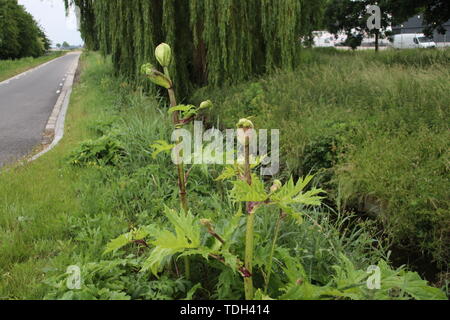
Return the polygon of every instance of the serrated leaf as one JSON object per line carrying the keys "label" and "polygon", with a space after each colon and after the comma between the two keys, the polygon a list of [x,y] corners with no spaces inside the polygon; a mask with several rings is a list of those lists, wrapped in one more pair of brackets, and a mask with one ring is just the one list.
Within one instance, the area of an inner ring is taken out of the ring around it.
{"label": "serrated leaf", "polygon": [[305,193],[301,193],[294,198],[293,197],[294,202],[306,205],[316,206],[320,206],[324,197],[318,195],[325,192],[324,190],[320,189],[314,189]]}
{"label": "serrated leaf", "polygon": [[384,260],[381,260],[378,265],[380,267],[382,276],[381,282],[382,288],[381,293],[387,296],[388,292],[391,288],[397,288],[417,300],[447,300],[448,298],[442,290],[429,286],[427,281],[422,279],[418,273],[414,272],[409,272],[402,269],[398,270],[392,270]]}
{"label": "serrated leaf", "polygon": [[231,166],[229,166],[225,168],[219,177],[216,178],[215,181],[222,181],[230,179],[236,177],[237,173],[235,168]]}
{"label": "serrated leaf", "polygon": [[236,267],[238,264],[238,258],[227,250],[223,250],[222,249],[221,254],[225,261],[225,264],[229,266],[235,273],[236,271]]}
{"label": "serrated leaf", "polygon": [[177,145],[169,144],[163,140],[158,140],[152,145],[150,147],[155,150],[152,154],[152,158],[155,159],[161,153],[171,151]]}
{"label": "serrated leaf", "polygon": [[150,270],[154,275],[158,274],[166,263],[176,254],[182,254],[191,249],[199,249],[201,244],[200,233],[200,225],[195,221],[195,217],[190,213],[187,214],[178,212],[172,209],[166,208],[165,213],[168,219],[174,228],[174,231],[164,230],[155,231],[155,239],[150,243],[155,246],[149,258],[145,262],[142,271]]}
{"label": "serrated leaf", "polygon": [[313,176],[307,176],[306,178],[297,180],[299,181],[295,185],[292,176],[290,179],[278,192],[271,196],[272,201],[282,201],[289,200],[293,198],[303,191],[313,178]]}
{"label": "serrated leaf", "polygon": [[152,251],[149,257],[143,264],[141,271],[145,272],[149,270],[156,276],[161,272],[163,267],[169,262],[172,257],[176,252],[176,250],[167,248],[156,247]]}
{"label": "serrated leaf", "polygon": [[132,241],[132,237],[131,233],[125,233],[127,234],[123,234],[116,238],[110,241],[107,245],[105,250],[102,254],[107,254],[118,250],[131,243]]}
{"label": "serrated leaf", "polygon": [[259,178],[259,177],[253,174],[252,177],[252,183],[250,186],[246,181],[238,180],[233,182],[234,186],[233,190],[231,192],[232,196],[235,201],[244,202],[264,202],[268,200],[269,196],[265,190],[264,184]]}
{"label": "serrated leaf", "polygon": [[173,107],[169,108],[168,112],[169,114],[173,114],[175,112],[190,112],[188,111],[196,110],[196,107],[192,105],[180,105]]}
{"label": "serrated leaf", "polygon": [[150,225],[149,227],[145,227],[138,229],[133,230],[116,238],[116,239],[111,240],[107,245],[105,250],[103,254],[107,254],[116,251],[133,242],[136,241],[145,239],[150,233]]}

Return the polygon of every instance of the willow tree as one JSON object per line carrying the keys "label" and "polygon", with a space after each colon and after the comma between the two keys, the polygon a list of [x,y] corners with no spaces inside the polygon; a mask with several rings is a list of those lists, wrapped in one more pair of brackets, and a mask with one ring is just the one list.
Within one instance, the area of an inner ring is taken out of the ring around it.
{"label": "willow tree", "polygon": [[153,52],[156,44],[163,42],[169,43],[174,51],[174,62],[170,70],[176,83],[183,85],[176,88],[179,94],[186,95],[194,86],[207,85],[219,86],[225,84],[238,82],[277,68],[293,68],[297,63],[297,53],[300,47],[299,38],[312,31],[313,27],[319,20],[325,0],[150,0],[64,0],[80,6],[81,17],[81,31],[88,47],[93,48],[98,46],[103,53],[111,55],[116,71],[134,81],[139,80],[139,66],[146,62],[153,62]]}
{"label": "willow tree", "polygon": [[95,14],[93,8],[94,0],[64,0],[65,5],[67,10],[71,6],[77,6],[79,10],[78,14],[80,14],[80,23],[79,28],[82,34],[85,45],[88,49],[97,50],[98,48],[98,42],[96,26],[95,19]]}

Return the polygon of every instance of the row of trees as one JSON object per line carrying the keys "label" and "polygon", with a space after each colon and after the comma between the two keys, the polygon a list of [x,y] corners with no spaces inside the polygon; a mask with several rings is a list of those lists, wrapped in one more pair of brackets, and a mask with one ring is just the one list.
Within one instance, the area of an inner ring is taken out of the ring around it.
{"label": "row of trees", "polygon": [[[197,85],[218,85],[241,81],[275,68],[295,68],[299,46],[298,38],[309,39],[313,30],[326,28],[335,34],[344,31],[359,42],[363,33],[372,33],[376,35],[377,40],[391,23],[402,23],[416,13],[423,12],[429,31],[436,29],[442,31],[442,25],[449,17],[449,0],[264,0],[122,0],[64,0],[67,6],[78,5],[80,15],[80,29],[87,48],[95,50],[99,49],[105,54],[111,54],[116,72],[132,80],[139,79],[139,69],[142,64],[148,62],[156,63],[152,54],[156,43],[166,42],[174,46],[174,61],[171,73],[176,83],[181,84],[177,89],[178,93],[184,95]],[[368,30],[366,6],[375,4],[381,7],[382,15],[382,30]]]}
{"label": "row of trees", "polygon": [[[349,45],[353,47],[361,44],[362,39],[365,34],[375,35],[376,41],[376,47],[378,50],[378,41],[380,36],[386,36],[387,27],[393,25],[398,25],[406,21],[411,17],[417,14],[421,14],[424,19],[424,33],[431,36],[435,30],[444,34],[445,30],[443,26],[450,18],[450,1],[446,0],[343,0],[329,0],[325,11],[324,26],[332,33],[336,34],[343,31],[347,34]],[[370,16],[366,8],[371,5],[376,5],[380,7],[381,11],[381,29],[369,29],[367,25],[367,21]]]}
{"label": "row of trees", "polygon": [[58,43],[56,45],[57,48],[59,49],[63,48],[61,49],[66,49],[70,48],[70,44],[68,42],[64,41],[62,44]]}
{"label": "row of trees", "polygon": [[185,96],[193,86],[206,84],[217,85],[241,81],[275,68],[291,68],[296,65],[299,46],[299,37],[307,35],[321,23],[326,0],[151,0],[66,0],[66,5],[77,4],[81,12],[80,27],[86,46],[91,49],[99,49],[106,54],[111,54],[117,72],[131,79],[137,79],[141,65],[146,62],[156,63],[153,56],[155,44],[166,42],[174,46],[174,62],[170,70],[175,82],[179,84],[177,88],[178,93]]}
{"label": "row of trees", "polygon": [[50,47],[50,41],[42,29],[34,19],[31,14],[25,11],[24,7],[18,4],[17,0],[0,0],[0,59],[13,59],[25,57],[37,57],[45,53]]}

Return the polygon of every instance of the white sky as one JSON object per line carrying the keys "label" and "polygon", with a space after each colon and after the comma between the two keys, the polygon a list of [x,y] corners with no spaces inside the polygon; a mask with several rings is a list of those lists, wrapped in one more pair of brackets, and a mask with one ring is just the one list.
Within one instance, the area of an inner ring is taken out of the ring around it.
{"label": "white sky", "polygon": [[78,45],[83,44],[79,31],[77,29],[77,20],[73,9],[70,13],[68,17],[66,17],[64,2],[63,0],[18,0],[19,4],[23,5],[26,9],[44,29],[47,35],[52,42],[52,46],[55,46],[58,42],[62,44],[65,40],[71,45]]}

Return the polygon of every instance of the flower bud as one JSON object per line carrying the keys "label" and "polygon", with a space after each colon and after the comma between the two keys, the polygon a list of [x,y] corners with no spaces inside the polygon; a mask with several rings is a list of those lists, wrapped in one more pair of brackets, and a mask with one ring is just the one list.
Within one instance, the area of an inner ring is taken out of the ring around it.
{"label": "flower bud", "polygon": [[172,87],[172,81],[166,76],[162,73],[156,70],[153,65],[149,64],[146,64],[141,67],[141,72],[147,76],[152,82],[167,89],[173,88]]}
{"label": "flower bud", "polygon": [[237,128],[242,129],[254,129],[254,125],[250,120],[243,118],[245,119],[240,119],[237,125]]}
{"label": "flower bud", "polygon": [[148,63],[147,64],[143,64],[141,67],[141,73],[145,75],[147,75],[151,73],[153,69],[154,71],[155,69],[155,68],[152,64]]}
{"label": "flower bud", "polygon": [[281,190],[282,184],[280,180],[275,180],[271,188],[270,187],[270,192],[273,193],[277,192],[280,188]]}
{"label": "flower bud", "polygon": [[199,110],[208,109],[213,107],[213,105],[211,101],[209,100],[205,101],[200,104]]}
{"label": "flower bud", "polygon": [[238,131],[237,136],[238,142],[242,145],[246,146],[251,140],[255,138],[254,126],[252,122],[250,120],[243,118],[245,119],[240,119],[237,125]]}
{"label": "flower bud", "polygon": [[172,57],[172,52],[171,48],[168,44],[164,43],[162,43],[156,48],[155,53],[156,58],[163,68],[164,67],[169,67],[171,63]]}

